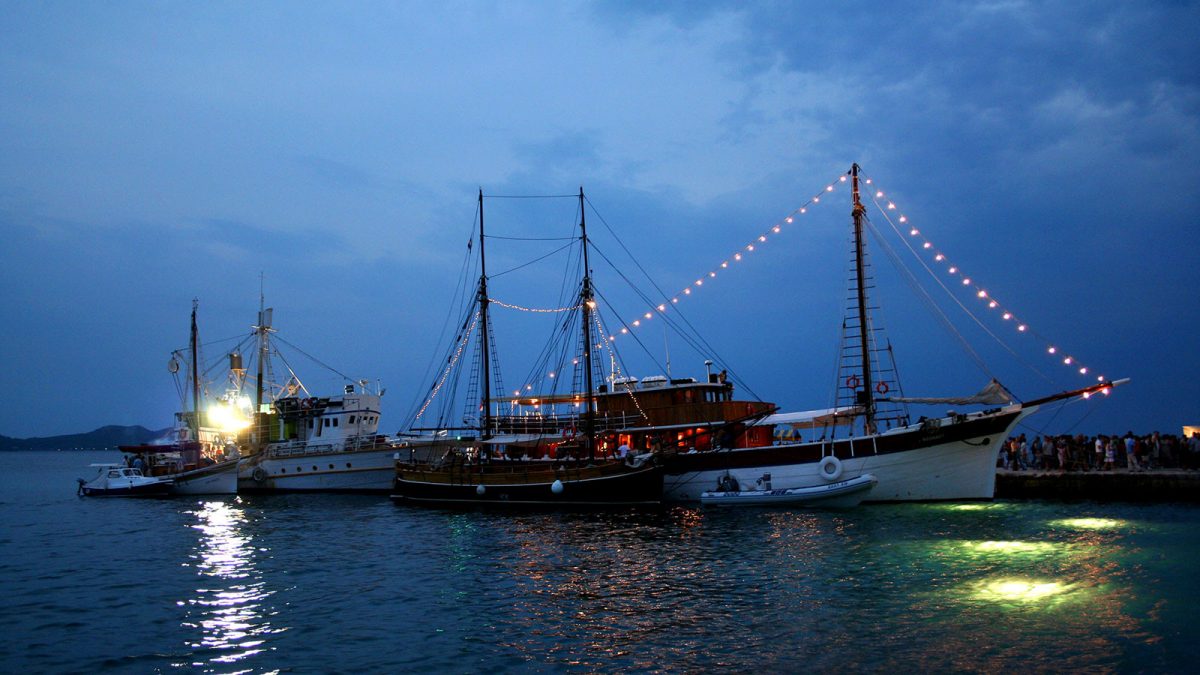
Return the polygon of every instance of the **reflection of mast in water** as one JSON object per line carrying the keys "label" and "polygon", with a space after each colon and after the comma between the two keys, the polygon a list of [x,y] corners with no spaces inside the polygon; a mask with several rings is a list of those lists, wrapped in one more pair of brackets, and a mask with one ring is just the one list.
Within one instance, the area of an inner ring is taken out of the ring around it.
{"label": "reflection of mast in water", "polygon": [[280,630],[273,628],[267,619],[271,614],[261,603],[275,592],[267,590],[260,571],[256,567],[252,537],[247,533],[245,512],[235,501],[212,501],[200,503],[198,510],[188,512],[198,520],[192,526],[200,535],[189,557],[200,581],[193,596],[178,603],[188,608],[182,626],[198,630],[200,636],[189,641],[188,646],[197,652],[212,650],[212,655],[207,660],[212,663],[235,663],[264,650],[262,645],[268,636]]}

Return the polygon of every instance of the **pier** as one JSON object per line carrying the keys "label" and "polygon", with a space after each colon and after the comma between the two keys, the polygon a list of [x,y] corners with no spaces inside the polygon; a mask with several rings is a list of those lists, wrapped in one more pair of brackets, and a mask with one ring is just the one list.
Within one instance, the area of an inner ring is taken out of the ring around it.
{"label": "pier", "polygon": [[1078,471],[1034,470],[1018,470],[997,469],[995,497],[999,499],[1027,499],[1168,502],[1200,502],[1200,471],[1177,469],[1167,469],[1132,471],[1126,469]]}

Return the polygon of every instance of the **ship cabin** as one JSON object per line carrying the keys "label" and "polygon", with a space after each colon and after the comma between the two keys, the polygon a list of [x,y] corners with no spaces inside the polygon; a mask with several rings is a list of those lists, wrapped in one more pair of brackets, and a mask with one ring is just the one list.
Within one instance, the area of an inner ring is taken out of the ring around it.
{"label": "ship cabin", "polygon": [[380,396],[362,391],[353,384],[348,384],[342,396],[328,397],[299,397],[293,396],[277,399],[268,417],[269,443],[286,442],[337,445],[343,445],[356,439],[372,438],[378,433],[380,414]]}
{"label": "ship cabin", "polygon": [[[599,386],[595,395],[595,429],[601,454],[616,453],[622,444],[634,453],[655,450],[701,451],[719,447],[752,447],[772,444],[773,427],[752,424],[775,411],[776,406],[769,402],[734,399],[734,386],[719,374],[711,374],[706,383],[690,378],[670,379],[660,376],[618,378]],[[496,421],[501,433],[554,433],[555,428],[561,430],[564,439],[572,440],[584,423],[577,412],[582,404],[582,394],[573,395],[512,397],[500,401],[511,406],[512,414],[499,416]],[[555,414],[556,406],[568,406],[569,415]]]}

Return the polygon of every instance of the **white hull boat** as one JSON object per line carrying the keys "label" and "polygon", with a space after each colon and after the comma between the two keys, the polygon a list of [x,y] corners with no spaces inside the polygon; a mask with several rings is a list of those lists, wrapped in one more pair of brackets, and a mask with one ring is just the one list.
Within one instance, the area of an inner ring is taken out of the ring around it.
{"label": "white hull boat", "polygon": [[302,444],[271,447],[261,454],[244,460],[238,471],[239,489],[248,492],[349,492],[389,493],[395,476],[395,449],[389,442],[357,449],[334,450],[330,445],[309,447]]}
{"label": "white hull boat", "polygon": [[714,506],[802,506],[820,508],[848,508],[857,506],[879,481],[872,474],[867,474],[854,478],[816,486],[784,489],[751,489],[743,490],[735,489],[705,492],[700,495],[700,504]]}
{"label": "white hull boat", "polygon": [[145,476],[139,468],[128,467],[120,464],[91,464],[93,468],[99,469],[98,474],[90,480],[78,479],[78,493],[83,496],[124,497],[163,497],[171,495],[172,482],[169,478]]}
{"label": "white hull boat", "polygon": [[238,485],[238,459],[233,459],[214,464],[168,476],[173,480],[172,494],[181,495],[219,495],[236,494]]}
{"label": "white hull boat", "polygon": [[665,460],[664,500],[678,502],[696,501],[729,474],[741,485],[753,485],[767,473],[774,484],[804,487],[817,487],[870,474],[879,482],[864,498],[867,503],[975,499],[991,499],[994,494],[996,458],[1005,439],[1020,419],[1036,409],[1017,405],[995,412],[952,418],[900,428],[873,436],[826,442],[802,443],[678,454]]}

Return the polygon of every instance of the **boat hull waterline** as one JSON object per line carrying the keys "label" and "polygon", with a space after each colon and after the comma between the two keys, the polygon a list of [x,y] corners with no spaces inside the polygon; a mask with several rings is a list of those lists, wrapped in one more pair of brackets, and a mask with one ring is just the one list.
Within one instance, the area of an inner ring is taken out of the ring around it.
{"label": "boat hull waterline", "polygon": [[392,499],[399,503],[455,505],[562,506],[591,506],[656,505],[661,503],[663,476],[661,467],[648,464],[641,467],[611,468],[600,466],[561,468],[528,465],[503,467],[498,471],[483,473],[467,471],[449,471],[399,466],[397,470]]}
{"label": "boat hull waterline", "polygon": [[[743,485],[753,485],[768,473],[772,484],[796,487],[815,487],[868,474],[876,476],[878,483],[865,497],[864,503],[920,501],[986,500],[994,497],[996,458],[1003,442],[1019,420],[1037,408],[1013,406],[1002,411],[938,426],[918,426],[856,439],[673,455],[665,459],[664,500],[671,502],[695,502],[703,493],[719,490],[720,482],[727,474]],[[833,475],[827,471],[831,465],[837,468]],[[824,458],[833,455],[837,462]]]}
{"label": "boat hull waterline", "polygon": [[267,456],[254,456],[244,459],[238,469],[238,491],[248,493],[291,492],[345,492],[389,494],[396,474],[394,457],[397,449],[388,443],[370,449],[344,450],[322,453],[309,451],[303,454],[280,456],[268,451]]}
{"label": "boat hull waterline", "polygon": [[238,490],[238,459],[234,459],[167,476],[172,480],[171,494],[180,495],[211,495],[236,494]]}
{"label": "boat hull waterline", "polygon": [[803,506],[821,508],[849,508],[859,505],[878,481],[871,473],[858,477],[821,486],[802,488],[739,490],[703,492],[700,497],[701,504],[707,506]]}

